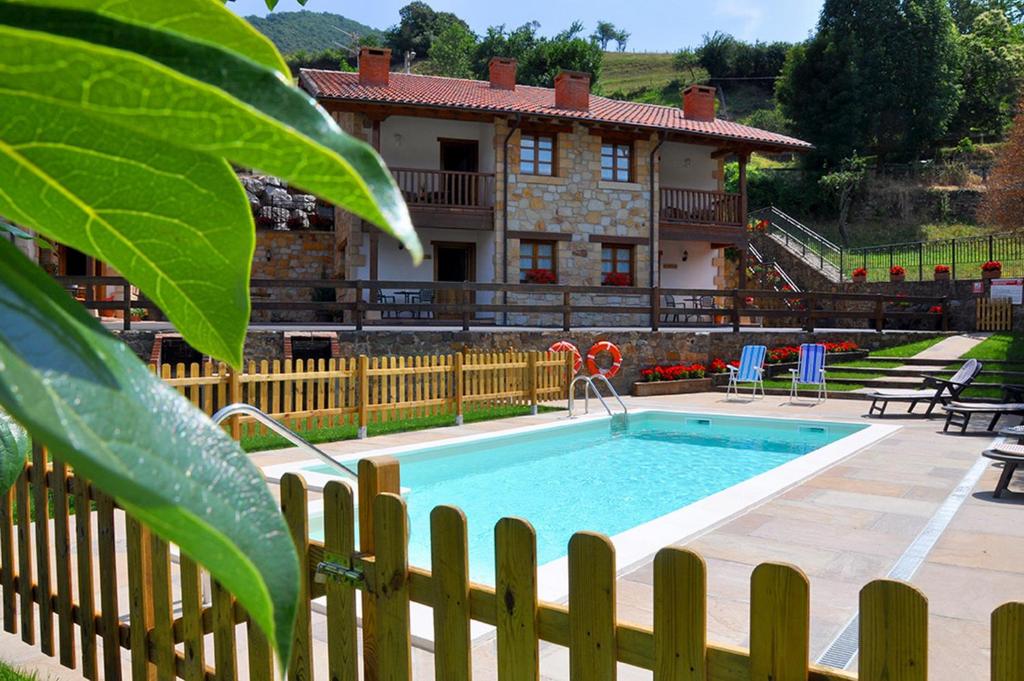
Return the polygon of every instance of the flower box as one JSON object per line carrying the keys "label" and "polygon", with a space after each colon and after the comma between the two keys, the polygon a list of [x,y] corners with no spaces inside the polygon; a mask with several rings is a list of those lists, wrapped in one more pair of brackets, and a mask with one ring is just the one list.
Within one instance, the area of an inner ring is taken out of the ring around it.
{"label": "flower box", "polygon": [[636,397],[661,396],[679,394],[687,394],[711,391],[713,383],[712,378],[706,377],[704,378],[686,379],[662,381],[638,381],[633,384],[631,394]]}
{"label": "flower box", "polygon": [[853,283],[865,283],[867,279],[867,272],[866,268],[861,267],[853,270],[851,274]]}
{"label": "flower box", "polygon": [[942,272],[936,271],[934,274],[934,281],[950,281],[951,276],[949,271]]}
{"label": "flower box", "polygon": [[982,279],[987,280],[993,279],[997,279],[1002,277],[1001,269],[997,270],[982,270]]}
{"label": "flower box", "polygon": [[906,276],[906,271],[903,267],[898,265],[895,265],[890,268],[890,282],[895,283],[900,283],[904,281]]}

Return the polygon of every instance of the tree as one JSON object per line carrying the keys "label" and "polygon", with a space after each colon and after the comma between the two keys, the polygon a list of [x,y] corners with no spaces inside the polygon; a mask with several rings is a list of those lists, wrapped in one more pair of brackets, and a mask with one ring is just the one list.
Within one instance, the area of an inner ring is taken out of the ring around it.
{"label": "tree", "polygon": [[432,70],[435,74],[451,77],[464,78],[473,78],[473,58],[477,44],[477,37],[460,23],[450,21],[433,42],[430,49]]}
{"label": "tree", "polygon": [[297,76],[300,69],[305,68],[347,71],[355,70],[349,63],[350,51],[346,49],[331,48],[316,52],[301,51],[284,56],[293,76]]}
{"label": "tree", "polygon": [[418,0],[405,6],[399,10],[400,21],[398,25],[391,28],[385,33],[385,44],[392,49],[396,58],[400,57],[410,51],[415,52],[418,58],[430,57],[430,48],[435,38],[451,23],[459,23],[466,31],[470,31],[468,24],[451,12],[436,12],[426,3]]}
{"label": "tree", "polygon": [[696,69],[700,66],[699,58],[694,50],[689,48],[682,48],[673,55],[672,64],[674,70],[687,72],[689,76],[688,81],[690,83],[697,81]]}
{"label": "tree", "polygon": [[838,211],[838,227],[843,245],[849,244],[849,236],[847,227],[849,212],[853,199],[864,180],[866,163],[855,154],[849,158],[844,160],[840,169],[834,172],[822,176],[819,180],[819,185],[836,200]]}
{"label": "tree", "polygon": [[1024,112],[1015,117],[1009,137],[998,155],[996,164],[989,178],[988,188],[979,212],[979,217],[984,223],[1020,232],[1024,224],[1024,177],[1019,170],[1024,162]]}
{"label": "tree", "polygon": [[599,44],[602,51],[607,50],[608,44],[613,40],[617,40],[618,36],[618,31],[613,23],[606,21],[598,21],[595,32],[591,37]]}
{"label": "tree", "polygon": [[600,75],[603,52],[596,40],[582,38],[583,25],[576,21],[567,29],[550,38],[538,37],[539,22],[530,22],[508,32],[503,25],[490,27],[477,47],[473,69],[479,78],[487,78],[488,61],[495,56],[516,58],[518,62],[517,78],[519,82],[528,85],[551,87],[558,72],[563,69],[591,73],[591,85],[596,83]]}
{"label": "tree", "polygon": [[624,52],[626,49],[628,41],[631,36],[630,32],[623,30],[618,30],[615,36],[616,46],[618,52]]}
{"label": "tree", "polygon": [[1012,120],[1014,109],[1024,73],[1024,46],[1018,28],[1013,26],[1003,12],[994,10],[977,15],[971,31],[963,36],[964,54],[962,83],[964,96],[950,126],[951,133],[957,137],[979,133],[1001,138]]}
{"label": "tree", "polygon": [[[343,133],[326,113],[290,84],[287,65],[271,43],[220,3],[198,0],[128,3],[78,2],[74,9],[38,0],[0,14],[0,216],[112,265],[159,307],[194,348],[239,367],[249,319],[249,284],[255,238],[253,218],[233,166],[254,167],[292,181],[397,236],[418,259],[422,252],[398,188],[384,164],[368,145]],[[155,533],[204,566],[263,631],[284,665],[288,662],[299,591],[299,565],[287,526],[258,468],[222,430],[157,377],[66,292],[6,239],[0,240],[0,406],[38,444],[72,467]],[[3,477],[24,462],[23,438],[0,432]]]}
{"label": "tree", "polygon": [[718,77],[720,78],[732,76],[738,50],[738,41],[731,35],[717,31],[712,34],[704,34],[701,46],[695,51],[699,64],[706,69],[712,78]]}
{"label": "tree", "polygon": [[789,123],[781,112],[776,108],[770,109],[759,109],[754,111],[741,122],[746,125],[760,129],[783,134],[789,134]]}
{"label": "tree", "polygon": [[1024,0],[949,0],[951,14],[958,29],[961,33],[968,33],[972,31],[975,22],[980,15],[990,11],[997,11],[1004,15],[1011,23],[1018,24],[1024,21]]}

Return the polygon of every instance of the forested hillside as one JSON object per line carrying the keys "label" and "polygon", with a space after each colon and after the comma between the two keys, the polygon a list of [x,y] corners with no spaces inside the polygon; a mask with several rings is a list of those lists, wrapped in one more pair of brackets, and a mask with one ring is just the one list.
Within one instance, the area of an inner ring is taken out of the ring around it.
{"label": "forested hillside", "polygon": [[327,12],[296,11],[298,12],[274,12],[265,17],[251,16],[245,17],[255,28],[271,39],[282,53],[288,54],[298,52],[315,52],[349,45],[353,42],[350,33],[379,41],[381,36],[381,31],[340,15]]}

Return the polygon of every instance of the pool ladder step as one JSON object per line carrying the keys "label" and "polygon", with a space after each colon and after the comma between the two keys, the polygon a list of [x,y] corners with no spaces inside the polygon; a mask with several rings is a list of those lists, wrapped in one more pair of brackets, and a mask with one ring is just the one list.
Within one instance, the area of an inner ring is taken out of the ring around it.
{"label": "pool ladder step", "polygon": [[[591,391],[611,417],[621,416],[625,421],[628,417],[628,409],[618,393],[608,379],[603,374],[596,374],[592,376],[580,375],[575,377],[570,384],[568,392],[568,409],[570,418],[575,418],[575,399],[576,387],[579,382],[584,384],[585,413],[589,413],[589,398]],[[598,389],[594,379],[598,379],[603,383],[622,409],[622,413],[618,415],[614,413]]]}

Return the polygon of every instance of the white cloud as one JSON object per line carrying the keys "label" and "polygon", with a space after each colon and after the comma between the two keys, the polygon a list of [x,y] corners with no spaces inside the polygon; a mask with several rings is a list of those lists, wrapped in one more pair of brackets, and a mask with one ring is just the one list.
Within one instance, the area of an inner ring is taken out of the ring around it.
{"label": "white cloud", "polygon": [[763,9],[748,0],[720,0],[715,6],[715,14],[729,22],[723,31],[742,39],[749,40],[757,38],[761,28],[764,17]]}

